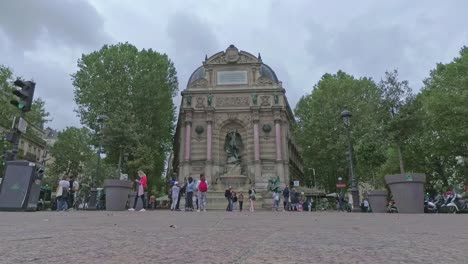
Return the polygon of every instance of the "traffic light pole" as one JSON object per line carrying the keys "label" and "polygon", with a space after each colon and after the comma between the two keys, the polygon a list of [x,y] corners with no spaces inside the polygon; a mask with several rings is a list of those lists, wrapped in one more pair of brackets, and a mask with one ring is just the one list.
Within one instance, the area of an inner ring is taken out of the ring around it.
{"label": "traffic light pole", "polygon": [[[15,160],[17,159],[17,155],[19,151],[19,141],[21,136],[21,132],[18,128],[18,124],[20,121],[20,119],[17,119],[12,129],[13,141],[12,155],[12,159]],[[25,116],[25,112],[21,112],[21,117],[23,120]]]}

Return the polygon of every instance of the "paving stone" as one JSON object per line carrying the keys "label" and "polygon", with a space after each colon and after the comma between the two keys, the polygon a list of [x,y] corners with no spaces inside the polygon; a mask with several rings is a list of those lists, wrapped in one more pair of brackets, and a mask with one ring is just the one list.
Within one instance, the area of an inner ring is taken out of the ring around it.
{"label": "paving stone", "polygon": [[374,214],[323,212],[279,212],[263,211],[251,213],[209,211],[205,213],[158,211],[141,212],[44,212],[24,213],[0,212],[0,263],[59,263],[70,260],[74,263],[426,263],[467,263],[468,215],[435,215]]}

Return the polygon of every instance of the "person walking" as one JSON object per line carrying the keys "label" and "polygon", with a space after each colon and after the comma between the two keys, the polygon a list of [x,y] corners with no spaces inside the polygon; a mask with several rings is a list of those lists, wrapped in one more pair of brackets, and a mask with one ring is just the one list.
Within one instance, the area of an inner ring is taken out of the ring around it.
{"label": "person walking", "polygon": [[185,211],[193,211],[193,198],[194,188],[195,184],[192,177],[189,177],[186,189],[186,202]]}
{"label": "person walking", "polygon": [[244,196],[242,192],[239,192],[238,198],[239,206],[239,211],[242,212],[243,206],[243,204]]}
{"label": "person walking", "polygon": [[256,199],[256,192],[254,188],[255,187],[251,187],[251,189],[249,191],[249,198],[250,206],[249,211],[253,212],[254,210],[254,203]]}
{"label": "person walking", "polygon": [[63,175],[65,176],[62,176],[62,180],[59,181],[56,192],[57,207],[57,211],[67,211],[68,209],[68,202],[69,196],[70,184],[69,179],[67,175]]}
{"label": "person walking", "polygon": [[137,184],[137,190],[134,201],[134,204],[132,208],[128,209],[130,211],[135,211],[136,205],[137,207],[138,198],[141,198],[142,202],[142,209],[139,211],[145,211],[146,205],[145,194],[145,190],[147,187],[147,177],[143,171],[139,170],[138,173],[138,177],[140,178],[135,180],[135,181]]}
{"label": "person walking", "polygon": [[176,209],[176,207],[179,195],[180,189],[176,180],[172,188],[172,198],[171,211],[177,210]]}
{"label": "person walking", "polygon": [[198,188],[199,193],[198,197],[199,209],[196,211],[199,212],[201,211],[199,210],[203,210],[205,213],[206,211],[207,191],[209,186],[207,181],[205,178],[204,174],[200,174],[200,182]]}

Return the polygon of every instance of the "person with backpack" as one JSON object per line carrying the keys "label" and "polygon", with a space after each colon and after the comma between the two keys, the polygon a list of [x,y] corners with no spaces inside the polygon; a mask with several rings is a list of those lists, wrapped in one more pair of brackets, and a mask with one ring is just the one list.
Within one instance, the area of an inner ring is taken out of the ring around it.
{"label": "person with backpack", "polygon": [[138,189],[137,187],[137,192],[135,196],[134,204],[132,208],[128,209],[130,211],[135,211],[136,206],[138,201],[138,198],[141,198],[143,204],[143,208],[139,211],[145,211],[146,205],[145,194],[145,190],[147,187],[147,177],[143,171],[139,170],[138,173],[138,177],[140,178],[135,180],[136,184],[137,182]]}
{"label": "person with backpack", "polygon": [[206,211],[207,193],[208,189],[208,183],[206,179],[205,178],[204,174],[200,174],[200,181],[198,185],[198,192],[199,192],[198,197],[199,209],[196,211],[199,212],[201,211],[199,210],[203,210],[205,213]]}
{"label": "person with backpack", "polygon": [[69,183],[70,189],[69,197],[68,202],[68,208],[73,208],[74,206],[75,194],[79,189],[79,184],[77,180],[76,180],[74,176],[73,175],[70,179]]}
{"label": "person with backpack", "polygon": [[65,176],[62,176],[62,180],[59,181],[56,192],[57,207],[57,211],[64,211],[68,210],[68,202],[69,196],[70,184],[69,179],[67,175],[63,175]]}

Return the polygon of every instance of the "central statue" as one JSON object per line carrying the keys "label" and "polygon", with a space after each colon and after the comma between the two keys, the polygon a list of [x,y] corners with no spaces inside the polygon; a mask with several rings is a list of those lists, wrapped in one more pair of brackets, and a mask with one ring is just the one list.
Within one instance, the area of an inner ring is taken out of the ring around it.
{"label": "central statue", "polygon": [[232,130],[226,134],[225,145],[224,147],[227,154],[227,164],[240,164],[241,160],[240,152],[242,147],[242,141],[241,137],[237,131],[238,130]]}

